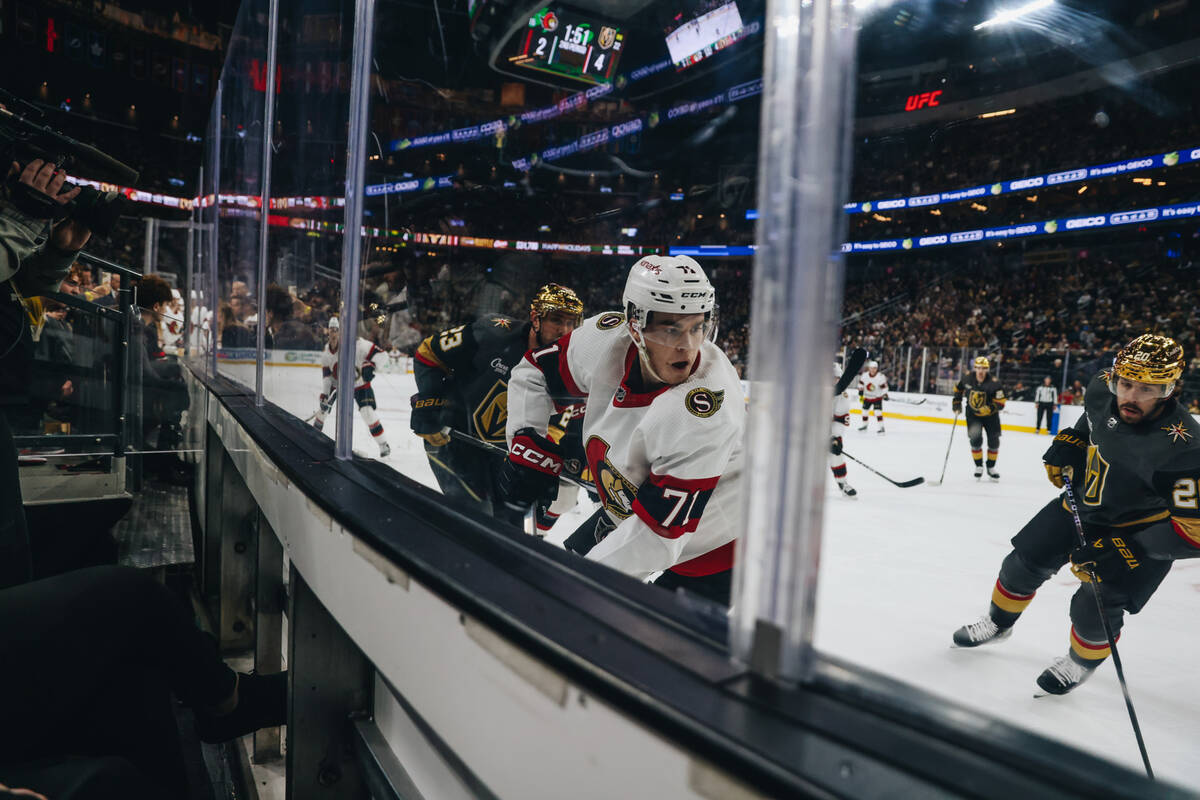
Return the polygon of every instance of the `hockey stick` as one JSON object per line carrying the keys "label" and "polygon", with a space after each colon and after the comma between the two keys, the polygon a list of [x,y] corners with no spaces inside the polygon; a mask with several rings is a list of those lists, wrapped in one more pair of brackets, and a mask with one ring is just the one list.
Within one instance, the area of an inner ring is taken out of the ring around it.
{"label": "hockey stick", "polygon": [[[336,386],[331,389],[330,395],[325,404],[331,409],[337,397],[337,388]],[[317,411],[309,415],[304,421],[306,424],[311,423],[314,418],[318,415],[319,411]]]}
{"label": "hockey stick", "polygon": [[[1092,566],[1084,565],[1089,575],[1099,615],[1103,626],[1123,695],[1143,763],[1148,777],[1153,779],[1154,775],[1151,767],[1141,731],[1124,675],[1123,669],[1109,621],[1104,609],[1098,577]],[[1063,483],[1067,501],[1074,523],[1080,545],[1086,549],[1087,541],[1082,525],[1075,499],[1073,487],[1070,478]]]}
{"label": "hockey stick", "polygon": [[930,485],[939,486],[943,483],[949,457],[951,450],[955,432],[957,427],[957,422],[959,414],[955,411],[952,427],[951,434],[943,464],[941,475],[937,481],[930,481]]}
{"label": "hockey stick", "polygon": [[[452,439],[488,452],[507,458],[509,453],[506,448],[483,440],[452,428],[449,433]],[[587,490],[595,491],[594,486],[590,483],[564,472],[559,478],[575,484]]]}
{"label": "hockey stick", "polygon": [[925,482],[925,477],[919,477],[901,482],[896,481],[890,478],[854,457],[843,449],[841,454],[843,455],[887,481],[900,488],[908,488],[919,485]]}
{"label": "hockey stick", "polygon": [[845,391],[852,382],[857,379],[863,364],[866,360],[868,354],[866,350],[862,348],[857,348],[850,353],[846,360],[842,375],[835,384],[834,393],[835,397]]}
{"label": "hockey stick", "polygon": [[923,404],[927,402],[927,398],[921,398],[920,400],[916,400],[898,399],[894,401],[888,401],[890,402],[894,402],[906,404],[915,406]]}

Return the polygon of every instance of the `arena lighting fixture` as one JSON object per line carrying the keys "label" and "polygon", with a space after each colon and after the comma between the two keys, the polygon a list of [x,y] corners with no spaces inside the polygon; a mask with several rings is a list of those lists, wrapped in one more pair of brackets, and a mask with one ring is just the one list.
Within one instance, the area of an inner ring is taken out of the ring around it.
{"label": "arena lighting fixture", "polygon": [[1026,196],[1026,200],[1030,202],[1035,203],[1038,201],[1038,195],[1034,195]]}
{"label": "arena lighting fixture", "polygon": [[1000,12],[991,18],[974,26],[975,31],[994,26],[1012,22],[1020,18],[1054,5],[1054,0],[1036,0],[1017,7]]}
{"label": "arena lighting fixture", "polygon": [[980,212],[984,212],[988,211],[987,206],[977,203],[972,203],[970,207],[975,210]]}
{"label": "arena lighting fixture", "polygon": [[986,119],[1014,114],[1017,109],[1013,108],[985,113],[979,115],[977,119]]}

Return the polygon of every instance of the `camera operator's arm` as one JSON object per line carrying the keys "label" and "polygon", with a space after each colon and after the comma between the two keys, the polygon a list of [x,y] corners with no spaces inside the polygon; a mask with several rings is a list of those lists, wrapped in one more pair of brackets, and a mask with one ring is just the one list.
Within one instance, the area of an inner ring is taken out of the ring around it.
{"label": "camera operator's arm", "polygon": [[90,238],[90,230],[69,218],[51,225],[56,205],[66,205],[80,193],[78,185],[62,192],[66,174],[53,164],[34,159],[22,169],[14,162],[9,173],[10,182],[15,174],[19,185],[7,191],[0,209],[0,281],[13,279],[21,290],[30,295],[43,294],[55,291],[72,264],[77,253]]}

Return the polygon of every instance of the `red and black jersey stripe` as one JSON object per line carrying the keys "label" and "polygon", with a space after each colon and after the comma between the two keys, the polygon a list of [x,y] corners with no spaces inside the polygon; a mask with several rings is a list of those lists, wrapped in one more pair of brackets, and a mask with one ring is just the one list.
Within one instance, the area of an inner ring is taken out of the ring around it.
{"label": "red and black jersey stripe", "polygon": [[671,476],[662,476],[651,473],[639,489],[632,505],[633,512],[656,533],[664,538],[673,539],[696,530],[707,503],[720,477],[694,480],[679,479]]}
{"label": "red and black jersey stripe", "polygon": [[[568,333],[553,344],[547,347],[526,352],[524,358],[541,371],[545,378],[549,396],[556,398],[583,398],[587,395],[580,389],[571,373],[567,356],[571,333]],[[560,405],[556,401],[556,408]]]}

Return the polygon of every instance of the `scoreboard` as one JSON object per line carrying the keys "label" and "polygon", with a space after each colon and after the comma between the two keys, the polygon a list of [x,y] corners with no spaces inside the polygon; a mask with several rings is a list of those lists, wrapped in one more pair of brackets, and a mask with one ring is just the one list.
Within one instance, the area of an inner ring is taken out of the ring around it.
{"label": "scoreboard", "polygon": [[609,84],[616,73],[616,66],[624,44],[624,32],[619,26],[589,18],[578,12],[559,6],[546,6],[530,18],[525,30],[514,37],[515,51],[507,58],[512,65],[565,77],[591,84]]}

